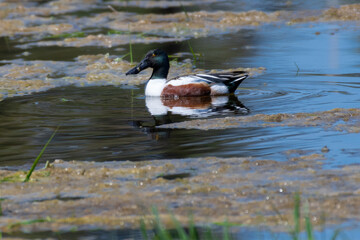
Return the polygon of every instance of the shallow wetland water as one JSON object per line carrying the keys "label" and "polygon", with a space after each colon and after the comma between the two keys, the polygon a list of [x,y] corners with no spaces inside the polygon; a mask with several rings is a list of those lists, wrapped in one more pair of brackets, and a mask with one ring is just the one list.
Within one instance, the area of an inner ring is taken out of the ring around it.
{"label": "shallow wetland water", "polygon": [[[15,3],[6,1],[0,2],[0,192],[1,207],[0,230],[2,237],[32,239],[138,239],[142,237],[139,228],[141,219],[150,227],[154,217],[150,209],[156,205],[163,223],[169,228],[173,227],[171,213],[185,226],[192,215],[200,232],[209,225],[221,239],[221,222],[230,221],[230,232],[234,239],[292,239],[288,230],[293,228],[294,196],[299,191],[302,201],[301,210],[304,217],[308,211],[316,238],[328,240],[337,229],[341,230],[340,239],[360,239],[360,146],[360,93],[360,5],[350,1],[275,1],[267,3],[260,1],[88,1],[74,1],[54,1]],[[131,45],[134,62],[138,62],[151,49],[162,48],[171,55],[170,77],[197,72],[218,72],[230,70],[246,70],[251,76],[243,82],[233,96],[169,99],[148,98],[144,96],[144,85],[151,73],[150,69],[135,76],[125,76],[124,72],[133,67],[129,53]],[[29,183],[20,182],[53,132],[59,126],[59,130],[44,153]],[[44,169],[46,160],[51,164]]]}

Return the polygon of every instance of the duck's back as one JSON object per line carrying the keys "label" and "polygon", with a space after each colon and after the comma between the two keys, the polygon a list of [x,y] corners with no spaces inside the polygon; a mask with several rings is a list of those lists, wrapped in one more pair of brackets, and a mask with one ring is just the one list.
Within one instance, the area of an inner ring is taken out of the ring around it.
{"label": "duck's back", "polygon": [[161,96],[193,96],[216,95],[222,95],[226,94],[233,93],[242,81],[248,77],[247,73],[242,71],[233,72],[210,74],[199,74],[182,76],[169,80],[166,84],[162,92]]}

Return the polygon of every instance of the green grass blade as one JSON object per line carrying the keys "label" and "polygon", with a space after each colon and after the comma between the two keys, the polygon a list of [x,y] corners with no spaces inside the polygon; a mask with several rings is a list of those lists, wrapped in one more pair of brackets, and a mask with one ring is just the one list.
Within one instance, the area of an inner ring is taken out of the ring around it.
{"label": "green grass blade", "polygon": [[300,70],[300,69],[296,62],[294,62],[295,65],[297,69],[297,73],[295,74],[299,75],[298,74]]}
{"label": "green grass blade", "polygon": [[132,46],[131,39],[129,42],[129,49],[130,59],[130,63],[133,64],[133,59]]}
{"label": "green grass blade", "polygon": [[294,240],[298,239],[298,236],[300,232],[300,223],[301,219],[300,206],[300,194],[297,192],[294,197],[294,230],[294,234],[293,238]]}
{"label": "green grass blade", "polygon": [[182,9],[185,14],[187,22],[188,21],[192,20],[191,19],[186,10],[184,6],[180,3],[180,5]]}
{"label": "green grass blade", "polygon": [[340,230],[338,229],[337,228],[331,238],[331,240],[336,240],[336,239],[339,235],[340,234]]}
{"label": "green grass blade", "polygon": [[[205,234],[205,239],[210,240],[214,240],[214,238],[210,227],[208,226],[207,226]],[[194,240],[196,239],[195,237]]]}
{"label": "green grass blade", "polygon": [[127,57],[130,53],[128,53],[126,54],[121,57],[115,58],[114,60],[115,62],[119,62],[123,60],[123,58]]}
{"label": "green grass blade", "polygon": [[128,33],[125,31],[113,30],[109,30],[107,33],[107,35],[123,35]]}
{"label": "green grass blade", "polygon": [[60,127],[61,126],[58,126],[53,133],[47,142],[44,146],[41,151],[38,155],[34,162],[25,179],[24,178],[24,182],[28,182],[32,173],[33,172],[35,168],[38,163],[39,160],[49,144],[57,132]]}
{"label": "green grass blade", "polygon": [[197,232],[194,221],[192,214],[191,216],[190,214],[189,219],[189,236],[191,240],[196,240],[197,238]]}
{"label": "green grass blade", "polygon": [[188,238],[188,237],[185,231],[178,220],[177,220],[173,214],[171,214],[172,220],[175,225],[175,227],[179,236],[181,240],[187,240]]}
{"label": "green grass blade", "polygon": [[9,37],[7,36],[5,36],[4,39],[6,47],[9,52],[11,51],[9,43]]}
{"label": "green grass blade", "polygon": [[147,234],[146,224],[145,223],[143,219],[141,219],[140,222],[140,228],[142,235],[145,240],[148,240],[149,238]]}
{"label": "green grass blade", "polygon": [[230,240],[229,227],[230,225],[227,220],[225,220],[223,230],[223,239],[226,240]]}
{"label": "green grass blade", "polygon": [[130,63],[133,64],[133,58],[132,45],[131,36],[130,25],[128,25],[129,40],[129,49],[130,59]]}
{"label": "green grass blade", "polygon": [[313,235],[312,225],[309,214],[309,207],[308,202],[306,202],[305,209],[306,214],[305,219],[305,223],[307,236],[308,240],[314,240]]}
{"label": "green grass blade", "polygon": [[154,207],[153,209],[153,213],[155,217],[155,225],[156,237],[155,239],[163,240],[167,240],[171,239],[171,237],[169,233],[164,227],[160,220],[159,214],[157,208]]}
{"label": "green grass blade", "polygon": [[194,62],[195,65],[196,63],[196,55],[189,41],[187,41],[188,46],[193,56]]}
{"label": "green grass blade", "polygon": [[49,160],[47,161],[46,162],[44,169],[45,169],[49,168],[50,164]]}
{"label": "green grass blade", "polygon": [[[275,212],[279,218],[282,222],[288,223],[287,219],[286,219],[282,216],[280,212],[272,202],[270,200],[270,205],[271,203],[272,208]],[[293,240],[297,240],[298,239],[293,228],[291,228],[289,224],[287,224],[288,231],[292,237]],[[242,226],[247,226],[243,224]]]}
{"label": "green grass blade", "polygon": [[312,232],[312,226],[311,221],[308,215],[307,217],[306,215],[305,219],[306,229],[308,240],[314,240]]}

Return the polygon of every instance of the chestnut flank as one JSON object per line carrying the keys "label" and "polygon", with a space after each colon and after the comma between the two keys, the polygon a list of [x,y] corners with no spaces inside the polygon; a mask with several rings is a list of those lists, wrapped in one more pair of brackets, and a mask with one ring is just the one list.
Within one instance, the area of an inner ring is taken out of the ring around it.
{"label": "chestnut flank", "polygon": [[210,86],[204,83],[192,83],[190,84],[182,85],[178,86],[168,85],[164,88],[161,94],[161,96],[199,96],[210,95],[211,91],[211,90]]}

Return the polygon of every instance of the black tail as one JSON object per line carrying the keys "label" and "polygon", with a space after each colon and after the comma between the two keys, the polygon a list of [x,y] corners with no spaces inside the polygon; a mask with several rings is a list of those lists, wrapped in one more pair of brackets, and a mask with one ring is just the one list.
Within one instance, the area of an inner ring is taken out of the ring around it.
{"label": "black tail", "polygon": [[196,74],[196,76],[200,77],[202,80],[209,81],[209,83],[221,83],[225,85],[229,88],[229,93],[233,93],[236,89],[241,83],[244,80],[248,77],[248,73],[244,71],[236,71],[232,72],[217,73],[209,74]]}
{"label": "black tail", "polygon": [[235,72],[232,72],[233,76],[229,80],[228,84],[229,88],[229,92],[231,93],[235,92],[235,91],[242,82],[249,76],[247,72],[239,71]]}

